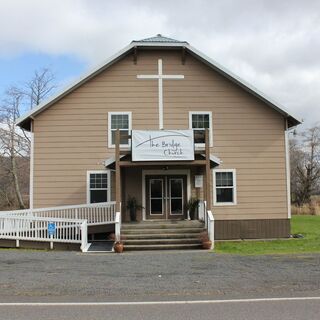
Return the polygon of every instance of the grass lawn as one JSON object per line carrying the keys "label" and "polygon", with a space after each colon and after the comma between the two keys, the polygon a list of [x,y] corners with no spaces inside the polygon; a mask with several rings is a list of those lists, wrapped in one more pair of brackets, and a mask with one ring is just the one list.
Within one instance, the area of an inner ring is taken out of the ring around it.
{"label": "grass lawn", "polygon": [[216,242],[214,252],[219,253],[225,253],[249,255],[270,254],[306,253],[320,252],[320,216],[293,216],[291,220],[291,234],[302,234],[305,238],[295,239],[290,239],[266,241],[252,241],[254,240]]}

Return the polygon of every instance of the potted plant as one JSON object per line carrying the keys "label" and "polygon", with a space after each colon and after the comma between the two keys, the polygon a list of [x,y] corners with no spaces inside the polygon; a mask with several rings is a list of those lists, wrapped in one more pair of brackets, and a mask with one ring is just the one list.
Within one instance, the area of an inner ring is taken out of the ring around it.
{"label": "potted plant", "polygon": [[[115,252],[118,253],[122,253],[124,249],[124,243],[125,237],[121,235],[120,238],[120,240],[116,240],[113,247]],[[115,240],[115,236],[113,233],[114,237],[113,239]]]}
{"label": "potted plant", "polygon": [[121,241],[116,241],[114,244],[114,251],[117,253],[122,253],[124,249],[124,245],[122,241],[120,240]]}
{"label": "potted plant", "polygon": [[137,221],[136,218],[136,214],[137,210],[144,208],[139,204],[138,203],[137,199],[134,197],[129,196],[127,202],[127,209],[129,209],[130,216],[130,220],[134,222]]}
{"label": "potted plant", "polygon": [[193,220],[195,219],[195,214],[198,208],[199,203],[199,199],[192,198],[187,202],[186,206],[186,210],[190,211],[189,212],[190,219]]}
{"label": "potted plant", "polygon": [[212,245],[212,241],[209,238],[208,232],[206,231],[204,231],[200,233],[199,237],[202,243],[202,245],[203,249],[207,249],[207,250],[211,249]]}

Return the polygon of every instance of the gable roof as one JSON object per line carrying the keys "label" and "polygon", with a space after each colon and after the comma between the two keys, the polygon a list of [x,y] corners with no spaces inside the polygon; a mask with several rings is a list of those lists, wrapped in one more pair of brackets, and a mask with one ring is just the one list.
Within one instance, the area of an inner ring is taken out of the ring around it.
{"label": "gable roof", "polygon": [[17,120],[17,125],[27,130],[30,130],[31,119],[55,103],[74,90],[112,65],[137,48],[162,49],[166,49],[170,48],[175,49],[183,49],[190,54],[207,65],[211,68],[227,78],[241,87],[245,90],[253,95],[284,116],[287,120],[289,128],[297,125],[301,123],[299,119],[290,114],[284,107],[267,96],[256,88],[245,81],[215,61],[193,47],[186,41],[181,41],[159,35],[141,40],[134,40],[127,46],[95,68],[70,85],[62,91],[40,104],[24,115]]}

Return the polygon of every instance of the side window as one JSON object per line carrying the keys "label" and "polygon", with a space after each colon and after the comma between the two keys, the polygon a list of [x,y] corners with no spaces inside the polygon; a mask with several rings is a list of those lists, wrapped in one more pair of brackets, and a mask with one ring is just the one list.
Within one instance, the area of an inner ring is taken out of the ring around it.
{"label": "side window", "polygon": [[115,145],[115,134],[117,129],[119,129],[120,133],[120,145],[123,146],[129,146],[129,140],[128,135],[130,135],[131,127],[131,113],[129,112],[123,112],[119,113],[113,112],[109,112],[108,117],[108,146],[110,147],[114,147]]}
{"label": "side window", "polygon": [[236,181],[235,170],[215,170],[214,173],[215,186],[214,203],[216,205],[223,205],[236,204]]}
{"label": "side window", "polygon": [[95,203],[106,202],[110,201],[109,197],[110,191],[110,176],[109,171],[90,171],[88,172],[87,185],[87,202],[90,203]]}
{"label": "side window", "polygon": [[194,133],[194,140],[195,144],[200,145],[204,145],[205,141],[205,131],[208,127],[210,130],[210,145],[212,145],[212,127],[211,112],[190,112],[189,117],[189,125],[190,129],[193,129]]}

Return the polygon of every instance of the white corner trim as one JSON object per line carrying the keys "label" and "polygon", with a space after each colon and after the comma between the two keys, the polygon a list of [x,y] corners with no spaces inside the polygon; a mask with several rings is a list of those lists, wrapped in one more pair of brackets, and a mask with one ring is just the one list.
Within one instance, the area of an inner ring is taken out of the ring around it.
{"label": "white corner trim", "polygon": [[83,76],[52,97],[51,97],[32,110],[25,114],[17,120],[16,124],[21,125],[23,121],[34,116],[35,116],[62,98],[99,73],[118,61],[135,47],[167,47],[186,48],[188,52],[200,60],[201,60],[211,68],[215,70],[232,81],[236,83],[259,99],[267,103],[271,107],[282,114],[286,117],[290,116],[298,122],[302,123],[302,120],[292,115],[281,105],[268,97],[256,88],[231,72],[218,63],[190,45],[186,42],[176,43],[169,43],[171,42],[161,43],[133,42],[115,54],[95,68],[90,70]]}
{"label": "white corner trim", "polygon": [[[111,148],[115,148],[115,146],[116,145],[112,144],[111,123],[111,119],[112,115],[128,115],[129,125],[129,129],[128,127],[129,135],[132,129],[132,113],[131,111],[127,111],[125,112],[108,112],[108,129],[107,127],[108,135],[108,148],[113,149]],[[131,143],[129,138],[129,144],[120,144],[121,147],[126,147],[130,148]]]}
{"label": "white corner trim", "polygon": [[34,141],[33,122],[31,122],[30,142],[30,168],[29,195],[29,208],[32,209],[33,209],[34,205]]}
{"label": "white corner trim", "polygon": [[290,160],[289,141],[289,133],[287,130],[288,126],[287,125],[287,119],[286,121],[286,129],[284,133],[285,135],[285,152],[286,172],[286,181],[287,197],[288,217],[288,219],[291,219],[291,194],[290,175]]}
{"label": "white corner trim", "polygon": [[[212,170],[213,176],[213,206],[232,206],[237,205],[237,186],[236,169],[214,169]],[[233,174],[233,189],[234,191],[233,196],[234,194],[233,202],[225,202],[223,203],[219,202],[219,204],[216,200],[216,195],[217,197],[216,190],[216,186],[215,173],[217,172],[232,172]]]}
{"label": "white corner trim", "polygon": [[[213,147],[213,129],[212,112],[210,111],[189,111],[189,129],[193,129],[192,126],[192,115],[201,114],[208,114],[209,116],[209,135],[210,147]],[[205,146],[205,144],[199,143],[195,143],[195,148],[204,148]]]}
{"label": "white corner trim", "polygon": [[111,201],[111,177],[110,170],[88,170],[87,173],[86,183],[87,197],[87,204],[89,204],[91,203],[90,194],[90,174],[99,173],[106,173],[108,178],[107,195],[107,201]]}

